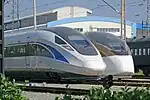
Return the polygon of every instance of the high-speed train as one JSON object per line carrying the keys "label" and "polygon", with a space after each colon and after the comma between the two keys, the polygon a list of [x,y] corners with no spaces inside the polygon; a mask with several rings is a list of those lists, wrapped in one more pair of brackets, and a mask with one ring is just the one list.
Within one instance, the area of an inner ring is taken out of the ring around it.
{"label": "high-speed train", "polygon": [[64,27],[55,27],[51,28],[38,30],[34,30],[23,32],[15,33],[11,33],[5,34],[5,44],[4,53],[5,59],[4,59],[6,75],[10,76],[19,77],[23,77],[21,76],[28,78],[36,77],[41,78],[56,78],[60,79],[60,76],[64,76],[63,77],[79,75],[84,76],[98,76],[103,75],[104,70],[106,69],[106,65],[103,60],[101,55],[98,50],[89,39],[80,33],[70,28]]}
{"label": "high-speed train", "polygon": [[105,63],[106,63],[107,67],[104,73],[106,74],[110,74],[116,76],[114,75],[121,76],[127,76],[125,75],[129,76],[133,74],[134,74],[134,66],[133,59],[131,55],[130,50],[128,46],[125,41],[122,40],[118,37],[110,33],[94,32],[86,32],[84,35],[88,37],[95,45],[100,52],[102,56]]}

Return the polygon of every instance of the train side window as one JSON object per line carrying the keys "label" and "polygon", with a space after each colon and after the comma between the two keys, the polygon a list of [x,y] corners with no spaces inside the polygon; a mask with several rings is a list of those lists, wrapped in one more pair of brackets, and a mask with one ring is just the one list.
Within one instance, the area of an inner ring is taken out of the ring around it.
{"label": "train side window", "polygon": [[135,57],[137,54],[137,49],[135,49]]}
{"label": "train side window", "polygon": [[16,48],[15,56],[26,56],[26,54],[25,45],[19,45],[14,47]]}
{"label": "train side window", "polygon": [[55,37],[55,43],[60,44],[66,44],[63,40],[56,36]]}
{"label": "train side window", "polygon": [[143,51],[143,55],[146,55],[146,51],[144,47]]}
{"label": "train side window", "polygon": [[150,55],[150,48],[148,48],[147,51],[147,55]]}
{"label": "train side window", "polygon": [[139,49],[139,55],[141,55],[141,49]]}
{"label": "train side window", "polygon": [[25,45],[16,45],[18,46],[14,46],[6,47],[5,54],[6,57],[13,57],[26,56]]}
{"label": "train side window", "polygon": [[33,54],[31,55],[38,56],[43,56],[53,58],[53,56],[47,49],[40,45],[36,44],[32,44],[32,49],[31,49]]}
{"label": "train side window", "polygon": [[4,56],[7,57],[8,57],[8,51],[7,47],[4,47]]}
{"label": "train side window", "polygon": [[133,54],[133,49],[129,50],[131,51],[131,54]]}

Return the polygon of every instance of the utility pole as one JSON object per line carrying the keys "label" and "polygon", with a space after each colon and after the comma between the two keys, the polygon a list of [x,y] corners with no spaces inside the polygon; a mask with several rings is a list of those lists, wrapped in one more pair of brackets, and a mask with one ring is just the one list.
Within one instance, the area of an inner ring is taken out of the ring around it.
{"label": "utility pole", "polygon": [[0,59],[0,73],[3,74],[4,74],[4,0],[0,0],[0,56],[1,54]]}
{"label": "utility pole", "polygon": [[17,25],[18,31],[20,27],[19,16],[19,0],[17,0]]}
{"label": "utility pole", "polygon": [[33,10],[34,22],[34,29],[36,29],[36,0],[33,0]]}
{"label": "utility pole", "polygon": [[15,0],[12,0],[12,34],[14,30],[14,23],[15,13],[14,9],[15,11]]}
{"label": "utility pole", "polygon": [[14,29],[18,29],[19,31],[20,26],[19,28],[20,24],[19,19],[19,0],[12,0],[12,32],[14,32]]}
{"label": "utility pole", "polygon": [[149,4],[149,0],[147,0],[147,18],[146,22],[147,30],[147,37],[149,34],[149,20],[150,22],[149,18],[150,20],[149,11],[149,7],[150,9]]}
{"label": "utility pole", "polygon": [[126,42],[126,0],[121,0],[121,38],[125,40]]}

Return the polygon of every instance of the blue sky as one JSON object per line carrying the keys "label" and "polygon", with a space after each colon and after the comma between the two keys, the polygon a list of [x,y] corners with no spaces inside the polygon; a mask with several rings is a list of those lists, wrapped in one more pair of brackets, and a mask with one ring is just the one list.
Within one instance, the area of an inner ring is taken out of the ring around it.
{"label": "blue sky", "polygon": [[[92,15],[94,16],[111,17],[119,18],[121,16],[114,11],[101,0],[37,0],[37,13],[47,11],[52,9],[61,7],[71,5],[76,5],[82,7],[88,8],[90,9],[94,9],[91,11],[93,11]],[[147,15],[146,14],[146,1],[144,0],[126,0],[127,5],[126,10],[127,10],[126,14],[127,20],[135,22],[140,23],[143,21],[141,20],[146,20]],[[19,10],[20,11],[19,13],[20,17],[24,16],[31,15],[33,11],[32,6],[33,8],[33,0],[19,0],[20,7]],[[4,12],[5,16],[4,20],[13,19],[11,18],[12,14],[12,0],[5,0],[9,2],[9,3],[6,2],[4,6],[5,8]],[[104,0],[106,1],[118,10],[120,10],[120,4],[121,0]]]}

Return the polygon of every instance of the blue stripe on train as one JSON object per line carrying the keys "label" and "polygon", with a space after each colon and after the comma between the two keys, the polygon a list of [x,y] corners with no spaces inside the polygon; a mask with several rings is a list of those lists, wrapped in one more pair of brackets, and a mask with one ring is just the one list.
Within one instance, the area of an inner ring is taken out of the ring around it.
{"label": "blue stripe on train", "polygon": [[48,45],[41,43],[39,44],[42,44],[50,49],[53,54],[57,60],[63,61],[64,62],[69,63],[65,57],[58,51],[54,48]]}

